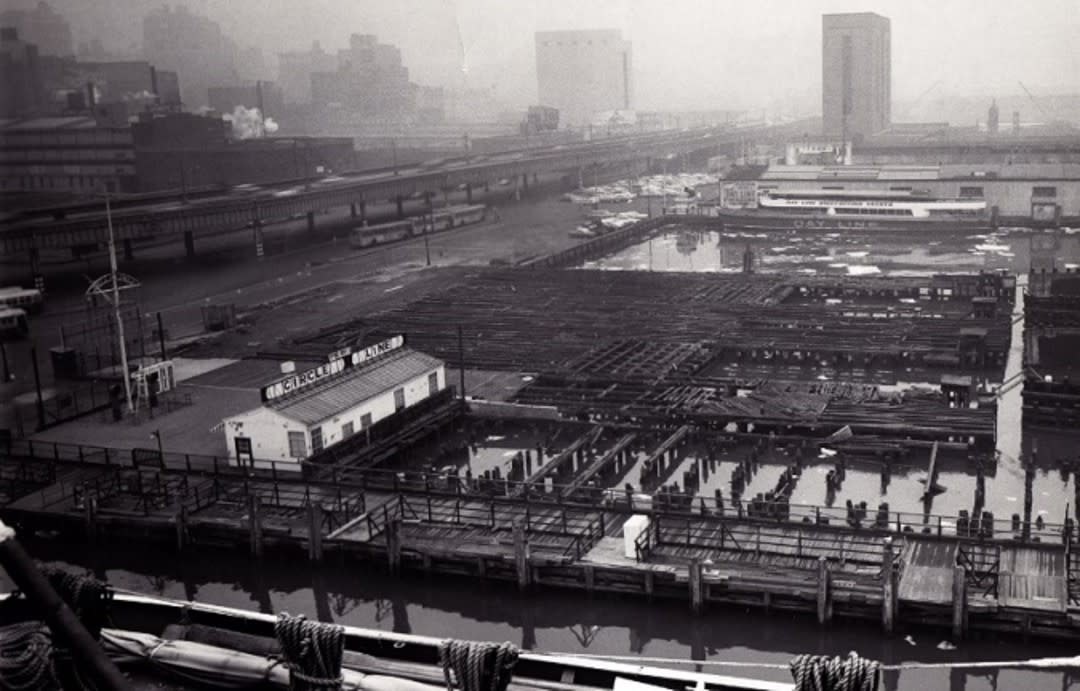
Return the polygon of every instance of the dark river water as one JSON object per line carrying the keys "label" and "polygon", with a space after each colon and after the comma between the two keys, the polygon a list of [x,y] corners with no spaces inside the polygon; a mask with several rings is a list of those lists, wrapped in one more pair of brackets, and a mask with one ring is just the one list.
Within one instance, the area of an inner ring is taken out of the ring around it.
{"label": "dark river water", "polygon": [[[410,576],[396,580],[358,565],[328,565],[315,569],[300,561],[254,561],[224,553],[208,553],[180,559],[169,553],[144,550],[98,549],[34,540],[27,547],[40,560],[106,578],[115,588],[273,613],[283,611],[367,628],[440,637],[509,641],[529,650],[701,661],[748,661],[783,664],[799,653],[843,655],[850,651],[891,664],[917,662],[997,661],[1077,654],[1076,646],[986,634],[960,644],[956,650],[937,649],[946,636],[935,630],[905,630],[888,640],[873,623],[837,621],[827,628],[818,627],[811,617],[714,606],[697,618],[682,603],[662,601],[650,605],[637,600],[553,591],[522,595],[512,586],[457,578]],[[1080,688],[1080,670],[1058,671],[910,669],[886,673],[886,690],[947,689],[951,691],[1005,690],[1050,691]],[[701,670],[780,681],[791,681],[786,670],[729,668],[709,664]],[[0,578],[4,591],[11,585]]]}

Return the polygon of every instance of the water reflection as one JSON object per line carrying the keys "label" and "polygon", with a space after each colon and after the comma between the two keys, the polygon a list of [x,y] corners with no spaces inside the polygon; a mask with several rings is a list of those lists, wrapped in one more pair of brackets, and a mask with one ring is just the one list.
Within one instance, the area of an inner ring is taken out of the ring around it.
{"label": "water reflection", "polygon": [[762,233],[677,228],[671,229],[607,257],[586,263],[584,268],[698,272],[740,272],[749,262],[754,271],[841,275],[927,275],[950,271],[1009,270],[1015,273],[1074,269],[1080,267],[1080,233],[1070,229],[1038,231],[1019,228],[1002,228],[992,232],[944,237],[939,233],[910,234],[860,233],[856,232],[813,234],[797,231]]}
{"label": "water reflection", "polygon": [[[712,606],[703,617],[693,617],[681,603],[664,601],[650,604],[636,600],[547,591],[540,595],[521,595],[511,586],[486,581],[481,589],[474,581],[446,576],[391,578],[362,565],[350,564],[310,568],[304,563],[273,562],[273,569],[230,554],[204,554],[199,558],[176,560],[172,555],[31,541],[27,545],[36,558],[69,567],[103,573],[115,587],[268,612],[303,613],[330,621],[376,629],[435,636],[511,641],[528,650],[658,657],[700,661],[713,660],[785,663],[798,653],[842,655],[852,650],[887,663],[998,660],[1075,654],[1071,646],[1049,642],[1025,643],[1019,639],[990,635],[965,642],[956,650],[938,650],[943,632],[913,628],[884,639],[873,624],[843,621],[828,628],[817,627],[809,617]],[[1080,682],[1080,675],[1060,671],[908,670],[886,674],[885,690],[946,689],[953,691],[1021,687],[1029,691],[1060,691]],[[708,670],[778,681],[791,681],[785,670],[745,670],[709,666]],[[163,564],[178,564],[165,576],[159,576]],[[0,572],[0,586],[9,587]]]}

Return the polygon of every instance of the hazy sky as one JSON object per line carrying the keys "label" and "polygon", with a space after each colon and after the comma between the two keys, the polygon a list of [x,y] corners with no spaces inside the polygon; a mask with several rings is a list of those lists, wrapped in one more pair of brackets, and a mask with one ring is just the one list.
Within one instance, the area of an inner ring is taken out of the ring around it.
{"label": "hazy sky", "polygon": [[[273,68],[277,51],[307,48],[316,39],[329,51],[345,46],[349,32],[375,33],[384,41],[399,44],[414,81],[429,84],[465,83],[471,86],[495,86],[499,97],[512,106],[534,102],[536,91],[533,33],[540,29],[619,28],[633,44],[635,88],[638,108],[744,108],[796,103],[819,104],[821,13],[871,10],[892,19],[893,100],[913,100],[939,80],[938,91],[962,94],[1015,93],[1021,80],[1036,94],[1080,89],[1080,0],[749,0],[185,0],[191,9],[211,16],[240,44],[260,45]],[[98,36],[109,49],[141,43],[141,19],[147,9],[164,4],[159,0],[50,0],[72,22],[77,42]],[[3,0],[23,4],[31,0]]]}

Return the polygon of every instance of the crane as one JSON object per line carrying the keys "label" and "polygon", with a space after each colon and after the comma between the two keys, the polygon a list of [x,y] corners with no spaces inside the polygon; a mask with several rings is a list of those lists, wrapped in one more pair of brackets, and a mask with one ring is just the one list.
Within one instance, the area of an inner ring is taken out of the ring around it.
{"label": "crane", "polygon": [[1036,107],[1045,119],[1049,121],[1051,117],[1023,83],[1024,82],[1017,81],[1027,96]]}

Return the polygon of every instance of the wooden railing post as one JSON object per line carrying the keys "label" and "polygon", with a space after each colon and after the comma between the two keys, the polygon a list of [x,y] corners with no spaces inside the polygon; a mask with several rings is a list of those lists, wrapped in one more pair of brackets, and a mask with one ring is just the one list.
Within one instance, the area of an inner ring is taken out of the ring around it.
{"label": "wooden railing post", "polygon": [[882,565],[882,625],[886,634],[894,633],[897,601],[896,586],[896,574],[893,553],[893,541],[891,537],[886,537],[883,542]]}
{"label": "wooden railing post", "polygon": [[820,556],[818,562],[817,616],[818,623],[822,625],[828,624],[831,620],[832,612],[830,577],[827,560],[824,556]]}

